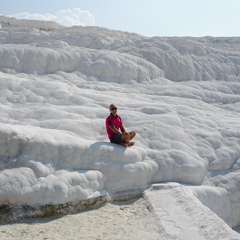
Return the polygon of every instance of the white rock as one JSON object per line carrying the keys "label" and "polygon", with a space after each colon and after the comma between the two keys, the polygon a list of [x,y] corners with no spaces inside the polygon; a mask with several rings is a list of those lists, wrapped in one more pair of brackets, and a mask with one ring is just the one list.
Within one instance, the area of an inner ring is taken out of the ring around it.
{"label": "white rock", "polygon": [[[0,203],[25,204],[54,204],[85,199],[98,195],[105,191],[111,192],[144,186],[151,183],[171,181],[198,186],[191,188],[196,197],[233,227],[238,225],[240,220],[239,208],[240,192],[239,186],[240,100],[239,70],[240,64],[239,39],[190,38],[149,38],[138,35],[96,28],[81,28],[75,27],[49,32],[23,28],[2,28],[0,32],[0,104],[1,108],[0,121]],[[109,143],[105,129],[105,118],[109,115],[108,105],[115,102],[127,130],[133,130],[137,132],[135,147],[125,148]]]}

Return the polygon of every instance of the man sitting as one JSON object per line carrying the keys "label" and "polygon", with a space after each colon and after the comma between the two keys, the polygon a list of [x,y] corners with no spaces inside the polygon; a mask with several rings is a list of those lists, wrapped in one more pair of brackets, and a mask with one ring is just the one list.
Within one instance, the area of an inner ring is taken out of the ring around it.
{"label": "man sitting", "polygon": [[117,107],[113,104],[112,103],[109,107],[110,114],[106,119],[106,130],[111,143],[121,144],[121,145],[125,147],[132,146],[136,143],[129,141],[134,138],[136,134],[134,131],[126,132],[124,126],[123,126],[121,117],[118,115],[117,114]]}

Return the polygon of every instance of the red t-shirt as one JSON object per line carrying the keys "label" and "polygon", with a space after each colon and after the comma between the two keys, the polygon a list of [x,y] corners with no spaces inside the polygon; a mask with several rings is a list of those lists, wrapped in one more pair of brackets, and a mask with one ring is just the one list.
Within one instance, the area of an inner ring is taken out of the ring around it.
{"label": "red t-shirt", "polygon": [[116,134],[110,129],[109,125],[113,124],[117,130],[119,130],[121,125],[122,125],[122,120],[120,116],[116,115],[116,117],[114,117],[111,113],[106,119],[106,129],[109,139],[110,139]]}

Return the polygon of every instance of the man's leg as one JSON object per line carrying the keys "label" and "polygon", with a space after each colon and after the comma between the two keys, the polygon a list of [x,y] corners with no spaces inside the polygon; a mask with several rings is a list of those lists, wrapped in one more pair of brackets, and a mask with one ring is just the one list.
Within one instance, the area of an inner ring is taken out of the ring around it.
{"label": "man's leg", "polygon": [[136,132],[135,131],[131,131],[129,132],[130,138],[130,140],[134,138],[136,136]]}
{"label": "man's leg", "polygon": [[128,144],[130,140],[130,134],[127,132],[123,132],[125,133],[122,133],[121,137],[124,142]]}
{"label": "man's leg", "polygon": [[136,134],[134,131],[130,131],[128,134],[128,132],[124,132],[121,136],[124,142],[122,145],[126,147],[128,146],[132,146],[136,143],[133,142],[130,142],[130,140],[134,138]]}

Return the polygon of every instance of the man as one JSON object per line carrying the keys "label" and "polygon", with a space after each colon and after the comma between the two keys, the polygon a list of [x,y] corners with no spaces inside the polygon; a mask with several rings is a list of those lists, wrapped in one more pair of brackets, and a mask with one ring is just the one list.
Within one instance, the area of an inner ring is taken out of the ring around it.
{"label": "man", "polygon": [[134,138],[136,134],[134,131],[126,132],[124,126],[123,126],[121,117],[118,115],[117,114],[117,107],[113,104],[112,103],[109,107],[110,114],[106,119],[106,130],[109,138],[112,144],[113,143],[120,144],[125,147],[132,146],[136,143],[132,142],[129,141]]}

